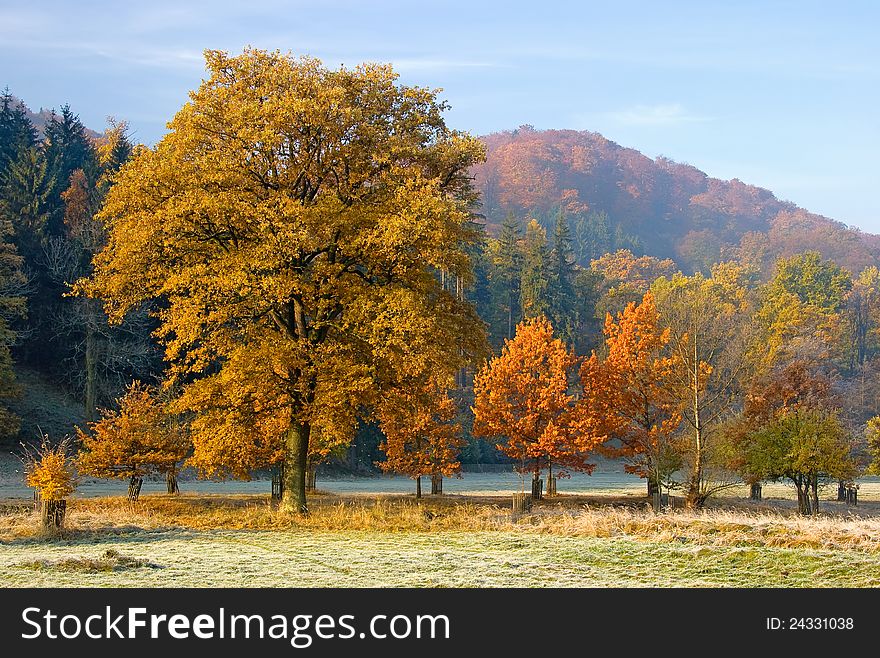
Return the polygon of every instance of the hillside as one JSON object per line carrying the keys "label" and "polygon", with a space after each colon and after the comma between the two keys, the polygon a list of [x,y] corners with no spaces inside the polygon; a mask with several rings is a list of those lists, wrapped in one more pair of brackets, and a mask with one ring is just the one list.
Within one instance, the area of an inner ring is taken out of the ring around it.
{"label": "hillside", "polygon": [[714,179],[693,166],[662,158],[652,159],[633,149],[625,148],[596,133],[567,130],[537,130],[525,125],[519,129],[491,134],[482,138],[487,148],[487,161],[472,171],[483,196],[483,211],[489,232],[494,234],[508,211],[522,218],[530,214],[548,227],[561,205],[569,216],[576,243],[593,243],[607,233],[609,245],[582,246],[578,255],[583,264],[604,248],[631,246],[652,255],[672,258],[686,270],[702,269],[722,258],[740,257],[767,272],[775,257],[815,248],[854,272],[880,261],[880,238],[778,199],[771,191],[735,180]]}

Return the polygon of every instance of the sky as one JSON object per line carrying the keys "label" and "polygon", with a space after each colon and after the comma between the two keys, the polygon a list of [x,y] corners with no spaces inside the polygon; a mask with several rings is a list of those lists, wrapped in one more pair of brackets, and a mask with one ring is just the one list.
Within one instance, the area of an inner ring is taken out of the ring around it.
{"label": "sky", "polygon": [[880,1],[699,1],[508,2],[391,0],[286,2],[266,0],[192,2],[157,0],[148,3],[111,1],[14,3],[0,0],[0,82],[36,110],[69,104],[87,126],[102,131],[108,115],[128,121],[137,140],[151,145],[160,139],[169,120],[203,79],[205,48],[239,52],[246,46],[317,56],[329,66],[374,61],[393,63],[404,83],[444,89],[439,95],[451,104],[447,124],[480,135],[525,125],[595,131],[622,145],[691,164],[718,178],[735,178],[771,189],[778,197],[867,231],[880,233],[880,123],[877,110],[880,105]]}

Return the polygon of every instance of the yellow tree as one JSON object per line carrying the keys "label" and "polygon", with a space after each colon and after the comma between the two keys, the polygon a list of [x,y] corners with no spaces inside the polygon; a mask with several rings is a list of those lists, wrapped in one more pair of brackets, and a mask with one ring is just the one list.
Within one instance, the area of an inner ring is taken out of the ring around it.
{"label": "yellow tree", "polygon": [[[383,470],[405,474],[416,480],[416,497],[421,498],[421,476],[430,475],[434,484],[438,477],[447,477],[460,472],[459,451],[464,443],[460,436],[461,426],[455,422],[456,406],[445,387],[435,382],[429,382],[421,386],[413,386],[391,395],[379,407],[377,413],[385,439],[380,446],[387,459],[378,464]],[[434,486],[431,493],[437,493]]]}
{"label": "yellow tree", "polygon": [[390,66],[374,65],[328,70],[318,60],[249,49],[237,57],[213,50],[206,53],[209,76],[169,124],[169,132],[153,149],[140,153],[121,170],[101,212],[109,232],[108,244],[95,260],[95,273],[77,289],[102,298],[113,321],[147,300],[160,300],[160,330],[172,381],[182,388],[176,410],[196,414],[192,438],[201,460],[236,461],[227,454],[255,442],[254,428],[271,428],[281,445],[284,465],[284,509],[307,512],[305,484],[313,425],[325,435],[351,439],[359,416],[374,405],[382,390],[410,371],[452,372],[484,352],[484,329],[471,306],[443,289],[436,274],[440,270],[468,281],[472,272],[468,249],[479,237],[470,213],[476,198],[467,169],[484,156],[480,142],[446,127],[442,114],[446,107],[431,90],[399,85]]}
{"label": "yellow tree", "polygon": [[73,461],[69,455],[70,437],[65,437],[56,445],[52,445],[47,435],[42,435],[40,445],[31,447],[24,446],[24,461],[26,485],[35,488],[41,511],[43,530],[51,531],[62,528],[66,510],[66,498],[76,490],[77,479]]}
{"label": "yellow tree", "polygon": [[177,472],[190,450],[189,438],[182,427],[155,396],[154,391],[140,382],[134,382],[123,396],[117,400],[118,410],[103,410],[100,420],[89,424],[89,433],[77,428],[81,448],[76,462],[80,471],[98,477],[129,478],[129,500],[137,500],[144,476],[159,474],[166,476],[169,493],[177,493]]}
{"label": "yellow tree", "polygon": [[474,387],[475,401],[473,435],[496,438],[500,450],[510,457],[532,466],[535,480],[539,479],[542,469],[555,463],[566,468],[590,472],[595,465],[588,463],[591,452],[608,437],[593,431],[593,418],[581,413],[575,413],[575,395],[570,389],[570,381],[577,360],[560,339],[554,337],[552,324],[543,316],[519,323],[514,339],[506,341],[500,355],[492,359],[475,378]]}
{"label": "yellow tree", "polygon": [[660,278],[651,286],[662,323],[671,329],[669,349],[674,359],[670,377],[672,391],[681,403],[680,409],[687,432],[683,432],[679,446],[688,476],[685,485],[687,505],[701,508],[710,496],[736,483],[729,478],[718,452],[724,421],[731,416],[744,388],[747,375],[754,370],[755,327],[753,322],[754,296],[748,286],[749,272],[737,264],[725,263],[714,266],[711,278],[698,273],[692,276],[677,274],[670,279]]}
{"label": "yellow tree", "polygon": [[580,374],[584,395],[579,404],[593,415],[603,419],[607,433],[617,439],[620,444],[608,449],[610,454],[624,458],[627,463],[624,469],[647,479],[649,496],[681,465],[671,441],[682,423],[681,402],[675,392],[675,372],[680,366],[680,357],[667,349],[671,335],[670,328],[662,328],[652,292],[647,292],[639,304],[631,303],[615,318],[607,314],[604,330],[607,353],[603,360],[594,354],[581,365]]}

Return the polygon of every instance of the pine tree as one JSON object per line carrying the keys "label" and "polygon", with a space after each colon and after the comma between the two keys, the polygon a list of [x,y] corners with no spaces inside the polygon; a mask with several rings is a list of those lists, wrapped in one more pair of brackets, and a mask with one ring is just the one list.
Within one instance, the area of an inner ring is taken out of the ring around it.
{"label": "pine tree", "polygon": [[533,318],[543,315],[549,315],[550,305],[550,292],[552,272],[550,254],[547,243],[546,231],[532,218],[527,227],[523,247],[523,262],[520,294],[522,318]]}
{"label": "pine tree", "polygon": [[99,175],[98,159],[95,148],[78,116],[66,104],[62,107],[60,115],[52,114],[45,128],[44,151],[49,170],[55,181],[53,200],[53,211],[46,229],[47,235],[56,236],[63,235],[64,203],[60,195],[69,187],[71,175],[78,169],[84,172],[89,181],[96,182]]}
{"label": "pine tree", "polygon": [[37,144],[38,138],[37,131],[31,122],[23,105],[14,98],[7,88],[0,97],[0,182],[7,166],[17,160],[21,151],[32,148]]}
{"label": "pine tree", "polygon": [[506,338],[511,339],[520,318],[520,297],[523,257],[520,244],[522,237],[519,223],[512,211],[506,217],[502,225],[502,230],[498,242],[498,261],[496,265],[498,283],[500,288],[501,308],[506,320]]}
{"label": "pine tree", "polygon": [[560,336],[569,345],[573,344],[578,321],[577,314],[577,302],[575,290],[576,269],[570,227],[564,212],[560,209],[556,221],[553,246],[550,261],[551,271],[549,309],[549,315]]}

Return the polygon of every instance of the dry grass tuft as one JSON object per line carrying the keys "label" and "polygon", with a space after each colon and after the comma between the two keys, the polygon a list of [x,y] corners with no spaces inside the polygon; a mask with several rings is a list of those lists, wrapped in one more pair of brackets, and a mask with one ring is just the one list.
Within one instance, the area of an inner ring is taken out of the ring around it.
{"label": "dry grass tuft", "polygon": [[113,549],[108,549],[98,558],[85,558],[79,557],[50,560],[43,559],[20,563],[16,566],[28,569],[37,570],[45,570],[49,569],[63,571],[94,573],[99,572],[114,572],[142,568],[161,568],[160,566],[149,561],[124,555]]}
{"label": "dry grass tuft", "polygon": [[[245,495],[225,496],[192,494],[172,497],[153,494],[132,505],[123,497],[71,499],[62,539],[178,529],[197,531],[226,530],[283,530],[411,532],[471,532],[496,531],[601,538],[627,538],[643,541],[715,546],[795,548],[855,550],[880,554],[880,518],[834,517],[805,518],[782,511],[727,509],[714,509],[696,512],[683,510],[659,515],[640,507],[607,505],[589,506],[559,502],[538,505],[533,513],[513,521],[505,499],[470,499],[453,496],[417,501],[410,497],[350,497],[318,495],[311,500],[311,513],[305,517],[282,512],[265,496]],[[0,542],[24,541],[56,541],[58,537],[42,536],[37,516],[25,506],[8,506],[0,511]]]}

